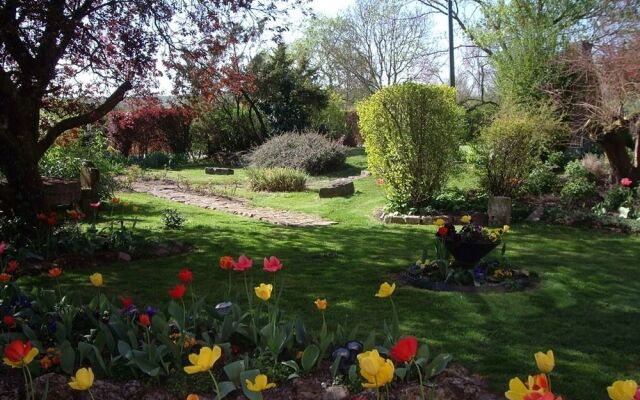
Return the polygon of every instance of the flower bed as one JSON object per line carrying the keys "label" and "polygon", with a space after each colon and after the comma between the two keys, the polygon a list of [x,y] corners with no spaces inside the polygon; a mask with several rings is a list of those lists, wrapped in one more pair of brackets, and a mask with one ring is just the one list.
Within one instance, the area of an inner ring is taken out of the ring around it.
{"label": "flower bed", "polygon": [[[506,256],[506,244],[504,236],[511,229],[507,225],[497,229],[489,229],[477,223],[472,222],[473,218],[467,215],[460,218],[463,227],[457,232],[454,225],[441,218],[433,222],[438,228],[434,241],[435,255],[434,259],[427,259],[426,250],[421,259],[409,267],[407,271],[398,277],[408,285],[431,290],[440,291],[483,292],[522,290],[533,288],[538,285],[539,279],[537,274],[516,268],[510,262]],[[496,247],[500,247],[500,256],[497,260],[480,261]]]}

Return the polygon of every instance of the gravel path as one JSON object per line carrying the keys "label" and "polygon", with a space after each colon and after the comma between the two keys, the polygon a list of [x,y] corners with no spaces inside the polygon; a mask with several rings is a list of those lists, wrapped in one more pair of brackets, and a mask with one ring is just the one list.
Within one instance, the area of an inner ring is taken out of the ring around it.
{"label": "gravel path", "polygon": [[337,224],[337,222],[325,220],[319,217],[303,213],[275,209],[263,207],[255,207],[248,205],[247,201],[243,199],[208,195],[202,195],[183,191],[176,184],[164,181],[154,180],[148,181],[138,181],[132,184],[132,190],[136,192],[148,193],[154,196],[182,203],[209,209],[226,212],[275,224],[288,226],[307,227],[325,226]]}

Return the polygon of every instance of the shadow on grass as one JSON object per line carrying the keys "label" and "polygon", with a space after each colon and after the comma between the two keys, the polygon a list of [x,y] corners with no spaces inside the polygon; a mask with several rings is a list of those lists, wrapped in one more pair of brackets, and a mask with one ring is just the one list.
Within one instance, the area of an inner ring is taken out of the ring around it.
{"label": "shadow on grass", "polygon": [[[474,371],[488,377],[496,391],[504,390],[512,376],[524,378],[535,371],[533,352],[554,349],[558,363],[553,379],[554,390],[570,399],[606,398],[606,385],[616,379],[640,379],[640,373],[640,272],[637,261],[640,238],[598,233],[576,229],[543,225],[515,225],[507,237],[508,255],[515,265],[541,274],[542,284],[536,291],[500,294],[437,293],[413,288],[400,288],[394,295],[404,332],[428,341],[434,354],[445,351]],[[322,319],[313,306],[313,299],[326,297],[330,303],[326,315],[330,326],[340,323],[352,327],[356,320],[364,337],[372,329],[381,332],[384,319],[391,319],[389,301],[374,297],[379,284],[405,268],[420,255],[422,249],[431,245],[432,227],[345,223],[323,228],[288,228],[159,200],[143,195],[127,195],[140,209],[140,232],[155,238],[177,238],[196,244],[196,251],[178,256],[108,266],[102,269],[108,294],[113,296],[130,295],[141,303],[164,304],[168,302],[167,290],[177,283],[176,274],[181,267],[190,267],[195,273],[194,290],[206,295],[210,304],[226,299],[228,274],[217,266],[220,256],[247,254],[255,259],[250,276],[253,284],[271,281],[272,277],[262,271],[262,256],[278,255],[285,265],[276,286],[285,288],[280,306],[292,314],[302,314],[311,326],[318,327]],[[163,231],[158,216],[167,207],[177,207],[189,220],[181,231]],[[92,293],[86,276],[93,271],[68,271],[62,281],[65,288],[74,288],[86,296]],[[235,301],[245,302],[245,292],[240,279],[234,278],[232,293]],[[51,284],[43,278],[32,283]]]}

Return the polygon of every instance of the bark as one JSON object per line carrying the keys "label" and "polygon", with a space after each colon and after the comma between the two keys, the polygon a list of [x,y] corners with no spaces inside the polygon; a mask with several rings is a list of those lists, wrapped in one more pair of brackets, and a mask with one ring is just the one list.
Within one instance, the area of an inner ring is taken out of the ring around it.
{"label": "bark", "polygon": [[[640,178],[640,168],[633,162],[628,153],[627,140],[625,136],[631,125],[637,123],[636,121],[621,121],[598,137],[598,142],[605,152],[611,166],[614,179],[618,182],[623,178],[629,178],[635,182]],[[638,150],[638,139],[636,135],[636,148]]]}

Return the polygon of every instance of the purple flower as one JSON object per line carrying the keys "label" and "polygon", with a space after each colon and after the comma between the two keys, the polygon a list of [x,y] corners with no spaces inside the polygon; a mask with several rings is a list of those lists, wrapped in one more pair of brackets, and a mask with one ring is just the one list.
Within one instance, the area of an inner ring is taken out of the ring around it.
{"label": "purple flower", "polygon": [[145,312],[150,318],[154,316],[154,315],[158,313],[158,309],[152,306],[149,305],[145,307]]}

